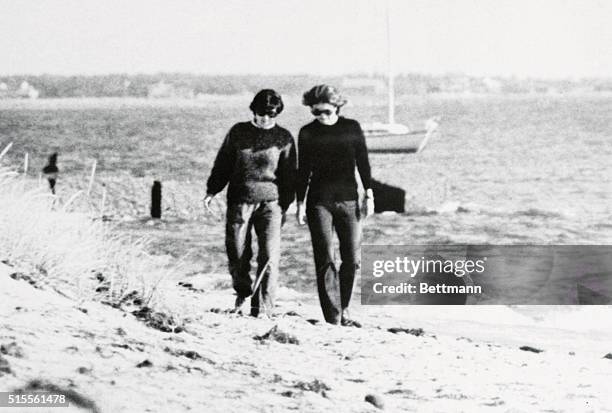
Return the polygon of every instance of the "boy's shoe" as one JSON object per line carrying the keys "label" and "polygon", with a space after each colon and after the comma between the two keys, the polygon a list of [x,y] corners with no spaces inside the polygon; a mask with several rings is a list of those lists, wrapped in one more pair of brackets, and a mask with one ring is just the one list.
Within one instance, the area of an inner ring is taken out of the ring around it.
{"label": "boy's shoe", "polygon": [[243,310],[242,308],[244,305],[246,301],[246,297],[239,295],[236,298],[234,307],[230,312],[230,313],[237,314],[243,314]]}

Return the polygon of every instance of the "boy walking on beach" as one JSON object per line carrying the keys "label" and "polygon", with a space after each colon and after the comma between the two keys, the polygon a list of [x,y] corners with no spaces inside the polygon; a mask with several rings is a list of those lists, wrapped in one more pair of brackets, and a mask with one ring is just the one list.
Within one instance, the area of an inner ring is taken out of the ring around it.
{"label": "boy walking on beach", "polygon": [[[257,317],[262,311],[269,316],[273,308],[278,279],[280,251],[280,233],[287,209],[294,199],[295,193],[294,185],[297,166],[295,143],[290,132],[276,124],[276,116],[282,112],[284,106],[280,95],[272,89],[264,89],[256,94],[250,106],[253,116],[251,121],[237,123],[229,131],[216,157],[207,185],[207,194],[204,199],[204,207],[208,212],[213,197],[229,183],[227,194],[226,239],[226,249],[236,298],[234,312],[241,312],[247,297],[251,296],[251,315]],[[253,227],[258,239],[258,282],[256,286],[250,274],[250,261],[252,257],[251,240]]]}

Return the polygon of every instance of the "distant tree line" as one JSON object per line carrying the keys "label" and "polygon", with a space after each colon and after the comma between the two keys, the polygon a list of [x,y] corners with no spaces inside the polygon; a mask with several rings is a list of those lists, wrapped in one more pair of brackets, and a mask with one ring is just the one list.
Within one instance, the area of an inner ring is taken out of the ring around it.
{"label": "distant tree line", "polygon": [[[157,74],[126,74],[59,76],[60,75],[21,76],[17,75],[0,77],[0,89],[9,90],[16,90],[25,80],[38,91],[40,98],[86,97],[146,97],[151,95],[152,88],[161,83],[182,91],[188,90],[193,97],[201,94],[226,95],[256,92],[263,87],[271,87],[279,90],[284,94],[299,94],[316,83],[329,83],[342,87],[345,79],[377,79],[382,85],[386,81],[384,75],[358,75],[327,77],[308,75],[205,75],[178,73],[159,73]],[[455,92],[469,92],[527,93],[566,92],[575,90],[604,91],[612,91],[612,79],[549,80],[506,78],[491,78],[468,76],[461,74],[438,75],[402,74],[395,77],[395,89],[397,95]],[[380,88],[369,90],[365,81],[363,92],[380,93]],[[358,82],[351,82],[351,88],[358,88]]]}

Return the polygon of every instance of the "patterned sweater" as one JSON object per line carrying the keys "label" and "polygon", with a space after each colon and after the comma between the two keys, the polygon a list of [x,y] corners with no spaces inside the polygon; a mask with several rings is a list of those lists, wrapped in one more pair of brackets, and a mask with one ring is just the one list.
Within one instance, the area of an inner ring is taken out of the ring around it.
{"label": "patterned sweater", "polygon": [[207,183],[207,193],[213,195],[220,193],[229,182],[227,194],[228,203],[256,203],[277,200],[282,209],[286,210],[295,198],[296,152],[294,140],[289,131],[277,125],[269,129],[258,128],[251,122],[242,122],[234,125],[227,134],[221,147],[216,157],[212,171]]}

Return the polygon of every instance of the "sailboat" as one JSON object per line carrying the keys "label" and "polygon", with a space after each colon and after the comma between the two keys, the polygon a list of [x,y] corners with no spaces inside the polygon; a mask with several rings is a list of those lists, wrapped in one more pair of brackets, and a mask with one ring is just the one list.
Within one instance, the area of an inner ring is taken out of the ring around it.
{"label": "sailboat", "polygon": [[388,85],[388,123],[382,123],[378,122],[361,125],[365,135],[367,147],[370,152],[407,153],[419,153],[425,148],[431,137],[439,126],[440,116],[433,117],[424,122],[420,126],[412,127],[395,122],[395,103],[394,76],[392,68],[392,54],[390,20],[390,6],[388,0],[386,10],[387,41]]}

